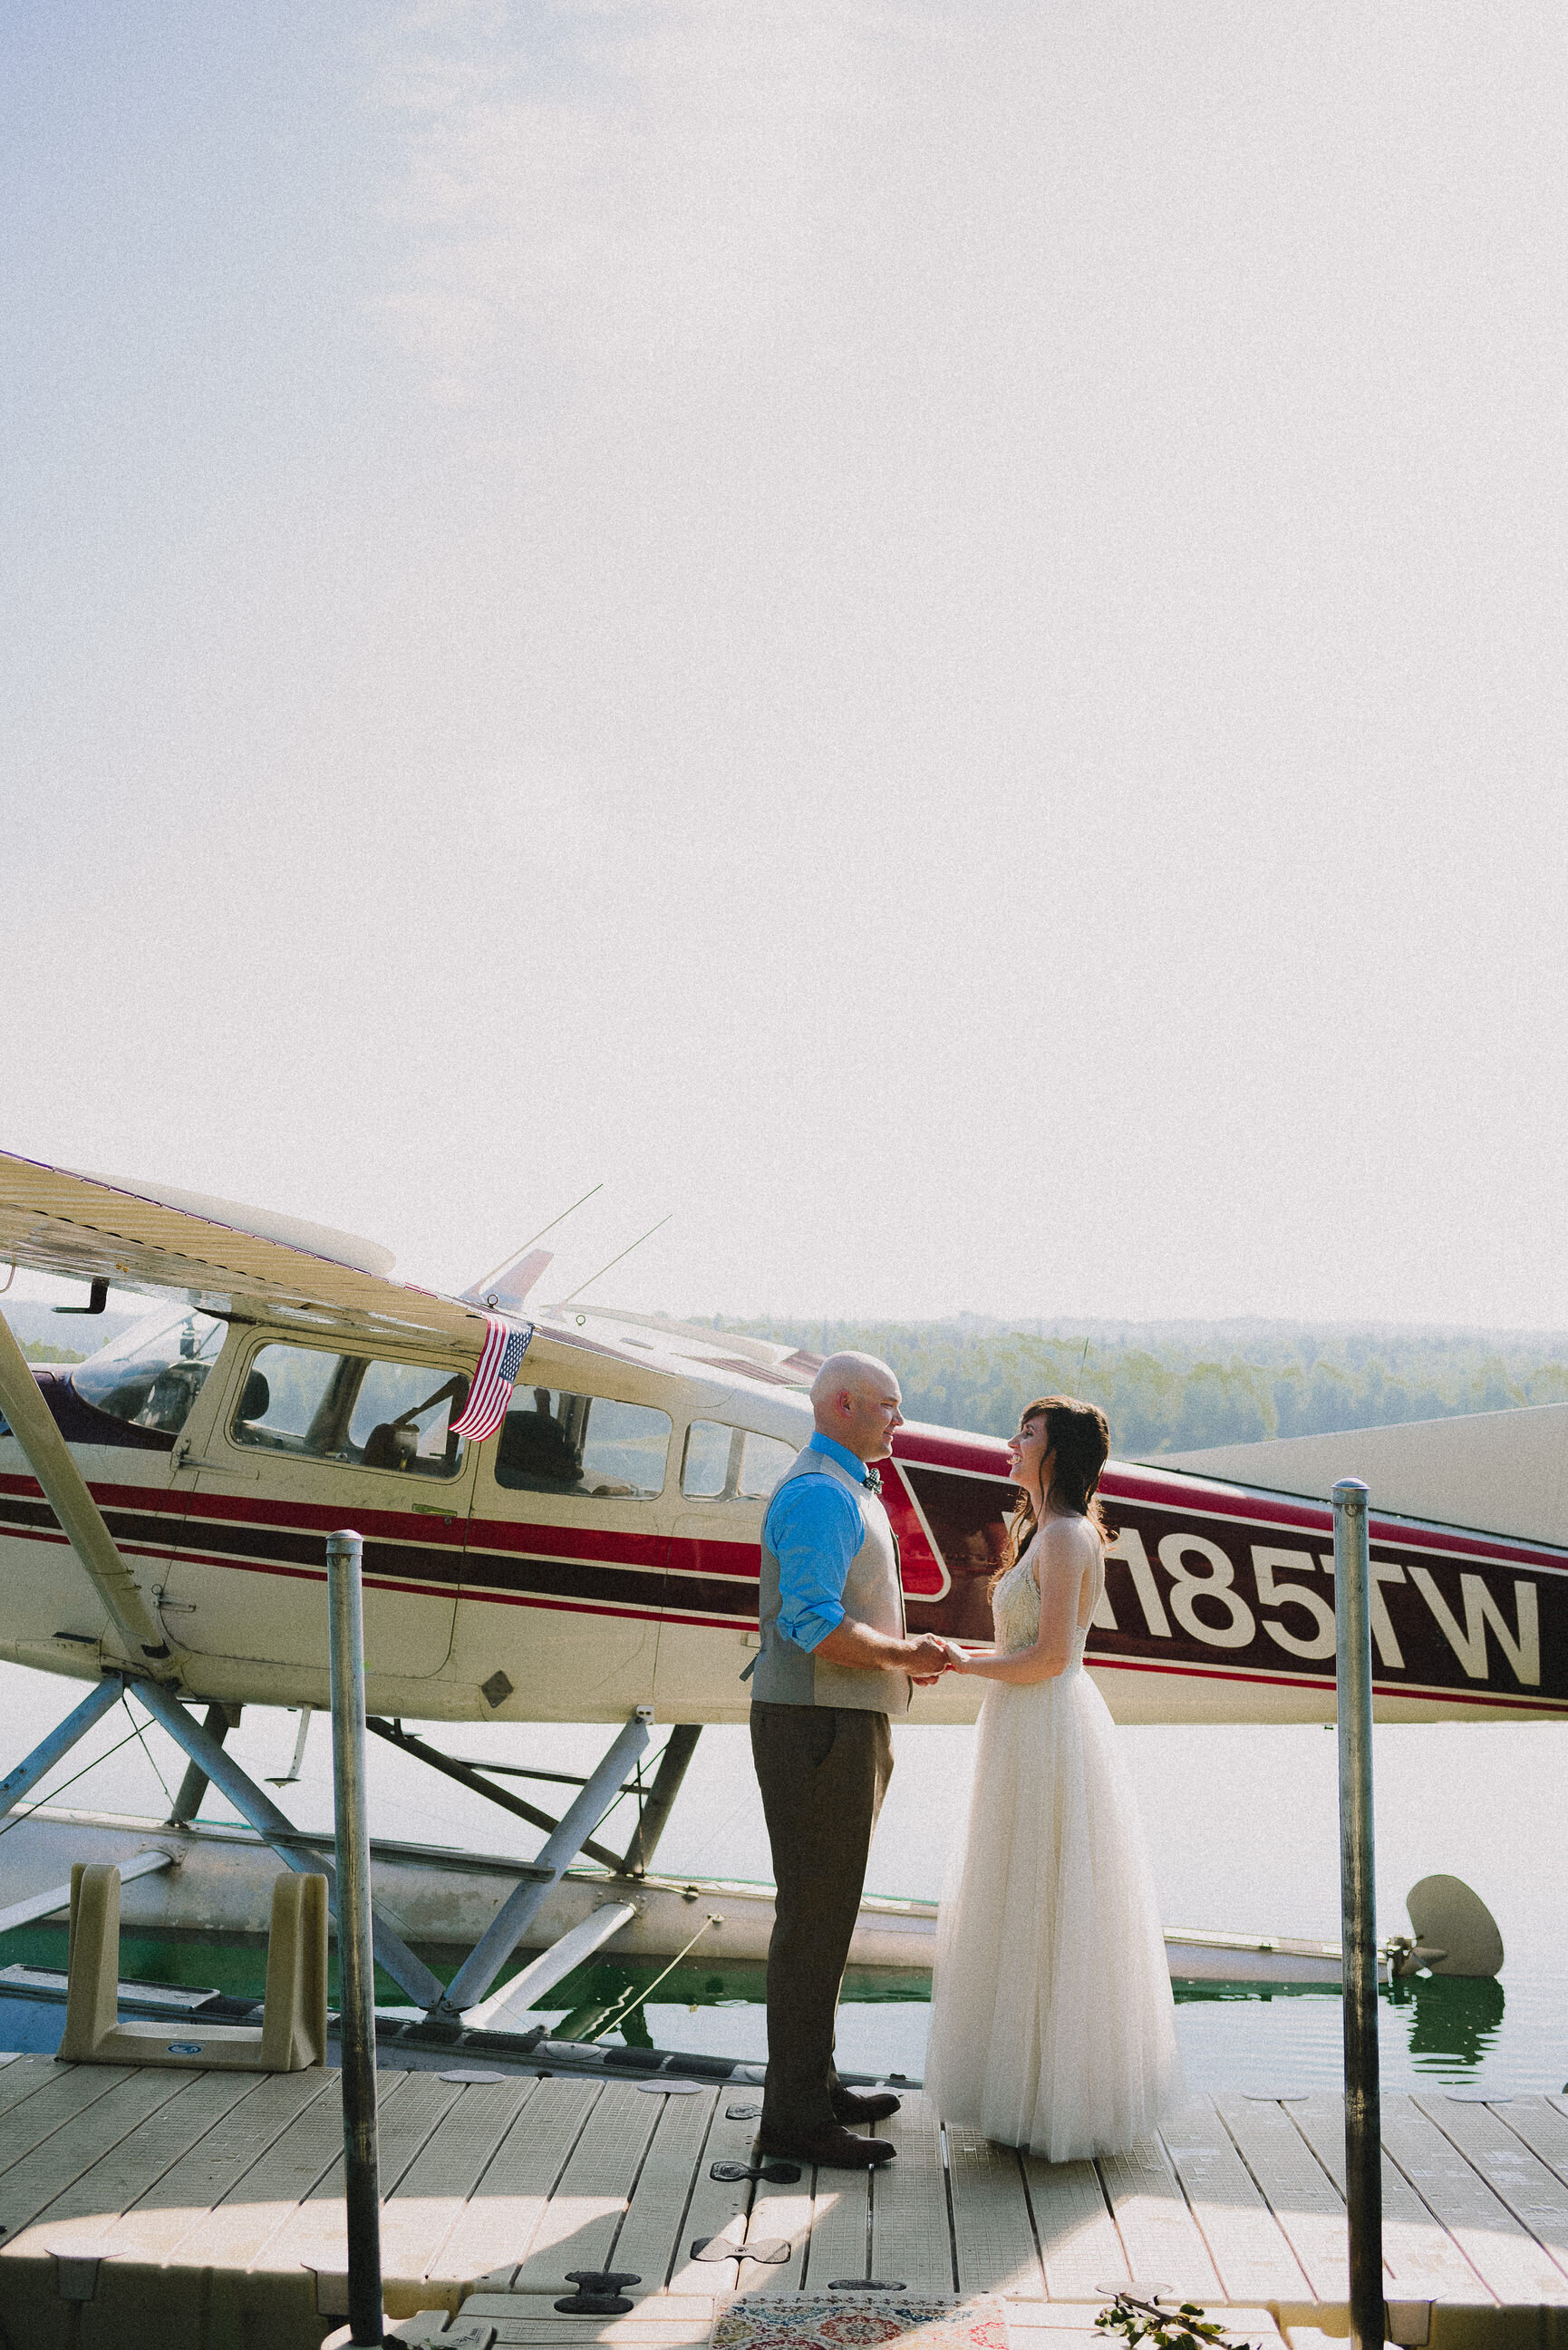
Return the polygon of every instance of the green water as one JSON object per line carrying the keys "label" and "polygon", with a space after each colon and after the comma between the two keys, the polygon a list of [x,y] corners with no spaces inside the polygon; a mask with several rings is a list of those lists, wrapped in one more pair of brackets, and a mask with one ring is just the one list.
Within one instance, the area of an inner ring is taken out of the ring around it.
{"label": "green water", "polygon": [[[1563,2064],[1557,2051],[1568,1980],[1533,1969],[1514,1984],[1419,1978],[1386,1988],[1380,2000],[1380,2069],[1387,2088],[1485,2084],[1499,2094],[1563,2089]],[[711,1964],[597,1958],[554,1988],[535,2012],[555,2033],[760,2062],[765,2055],[764,1967],[755,1960]],[[1179,2035],[1190,2085],[1275,2094],[1337,2085],[1341,2074],[1341,2001],[1332,1987],[1175,1983]],[[839,2060],[847,2071],[920,2076],[929,2017],[929,1980],[886,1969],[851,1968],[846,1977],[838,2037]],[[265,1950],[260,1940],[154,1937],[127,1932],[121,1942],[123,1979],[213,1990],[260,2000],[265,1989]],[[0,1938],[0,1961],[63,1969],[67,1951],[64,1928],[39,1924]],[[438,1947],[420,1952],[443,1981],[454,1972],[459,1954]],[[402,2002],[397,1985],[378,1974],[378,1996],[389,2006]],[[336,1954],[329,1960],[329,1997],[337,1997]]]}

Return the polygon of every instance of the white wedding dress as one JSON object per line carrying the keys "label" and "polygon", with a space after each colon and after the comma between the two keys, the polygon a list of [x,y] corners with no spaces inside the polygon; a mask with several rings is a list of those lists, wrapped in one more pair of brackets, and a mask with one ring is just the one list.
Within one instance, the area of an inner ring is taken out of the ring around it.
{"label": "white wedding dress", "polygon": [[[1082,1663],[1089,1618],[1104,1586],[1100,1568],[1063,1675],[1031,1685],[990,1684],[980,1717],[974,1780],[966,1837],[949,1866],[939,1920],[925,2085],[945,2117],[1055,2162],[1129,2149],[1181,2105],[1183,2094],[1168,1965],[1146,1847],[1106,1704]],[[1038,1535],[993,1594],[998,1648],[1028,1648],[1038,1638],[1039,1597],[1033,1570]]]}

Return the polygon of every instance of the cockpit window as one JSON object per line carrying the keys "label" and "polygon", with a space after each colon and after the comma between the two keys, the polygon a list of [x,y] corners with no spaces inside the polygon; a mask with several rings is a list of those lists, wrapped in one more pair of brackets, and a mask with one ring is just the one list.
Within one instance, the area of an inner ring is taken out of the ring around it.
{"label": "cockpit window", "polygon": [[223,1322],[192,1309],[172,1311],[166,1305],[142,1318],[69,1374],[76,1394],[99,1411],[134,1426],[173,1435],[181,1430],[223,1346]]}
{"label": "cockpit window", "polygon": [[687,1498],[714,1500],[770,1498],[782,1474],[795,1458],[796,1448],[780,1440],[724,1423],[693,1422],[688,1432],[682,1475],[682,1493]]}
{"label": "cockpit window", "polygon": [[671,1428],[670,1418],[662,1410],[613,1400],[536,1388],[519,1388],[508,1412],[497,1447],[494,1472],[497,1483],[507,1489],[605,1498],[651,1498],[662,1490]]}
{"label": "cockpit window", "polygon": [[456,1475],[462,1461],[463,1441],[451,1431],[468,1393],[466,1377],[427,1366],[370,1358],[274,1343],[260,1347],[251,1365],[231,1429],[234,1442],[290,1455],[430,1478]]}

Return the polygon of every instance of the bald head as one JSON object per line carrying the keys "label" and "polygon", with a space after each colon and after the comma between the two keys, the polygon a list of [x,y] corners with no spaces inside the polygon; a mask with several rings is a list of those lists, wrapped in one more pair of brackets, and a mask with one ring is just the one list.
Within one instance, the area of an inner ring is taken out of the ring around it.
{"label": "bald head", "polygon": [[887,1362],[857,1351],[844,1351],[828,1357],[815,1377],[811,1391],[816,1430],[867,1462],[882,1460],[890,1454],[892,1433],[902,1423],[900,1386]]}

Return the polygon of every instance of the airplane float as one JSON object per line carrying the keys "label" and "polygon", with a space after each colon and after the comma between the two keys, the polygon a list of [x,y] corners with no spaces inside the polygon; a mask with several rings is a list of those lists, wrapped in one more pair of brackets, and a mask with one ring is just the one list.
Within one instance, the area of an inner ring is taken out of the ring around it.
{"label": "airplane float", "polygon": [[[731,1332],[572,1303],[535,1314],[504,1417],[482,1441],[460,1431],[477,1363],[498,1320],[518,1328],[549,1255],[539,1250],[460,1297],[396,1282],[388,1251],[337,1231],[158,1186],[121,1184],[0,1153],[0,1262],[88,1282],[94,1311],[112,1286],[152,1300],[148,1315],[79,1365],[29,1369],[0,1311],[0,1658],[94,1685],[78,1715],[131,1688],[286,1859],[289,1824],[221,1752],[223,1722],[240,1705],[328,1706],[325,1537],[346,1525],[363,1534],[366,1702],[381,1729],[457,1776],[404,1722],[614,1721],[623,1729],[560,1828],[592,1854],[594,1792],[617,1788],[658,1721],[677,1726],[646,1811],[634,1860],[644,1869],[701,1724],[744,1720],[756,1633],[760,1522],[774,1481],[809,1433],[815,1356]],[[1460,1421],[1106,1468],[1100,1488],[1115,1534],[1086,1661],[1121,1722],[1332,1721],[1335,1712],[1330,1485],[1383,1443],[1371,1480],[1376,1706],[1380,1720],[1476,1721],[1568,1716],[1568,1552],[1555,1522],[1556,1452],[1532,1516],[1493,1443],[1470,1475],[1461,1456],[1480,1423]],[[983,1641],[1012,1491],[998,1438],[909,1423],[883,1470],[910,1627]],[[916,1693],[913,1723],[972,1720],[982,1688],[956,1675]],[[448,1997],[384,1927],[377,1947],[421,2005]],[[69,1724],[0,1785],[8,1810],[68,1746]],[[461,1981],[450,2012],[473,2009],[481,1970]]]}

